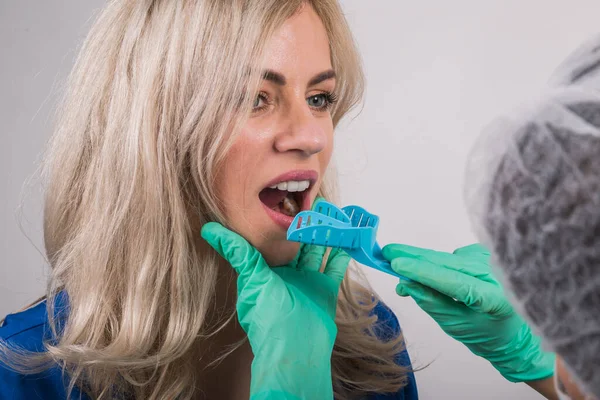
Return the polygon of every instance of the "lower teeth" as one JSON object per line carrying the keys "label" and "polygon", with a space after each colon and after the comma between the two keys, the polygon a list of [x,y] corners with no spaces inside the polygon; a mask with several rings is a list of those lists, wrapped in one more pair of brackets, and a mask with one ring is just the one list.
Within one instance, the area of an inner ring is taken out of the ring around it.
{"label": "lower teeth", "polygon": [[285,215],[293,217],[295,216],[300,212],[299,207],[295,200],[292,198],[285,197],[282,201],[278,206],[273,208],[274,210],[279,212]]}

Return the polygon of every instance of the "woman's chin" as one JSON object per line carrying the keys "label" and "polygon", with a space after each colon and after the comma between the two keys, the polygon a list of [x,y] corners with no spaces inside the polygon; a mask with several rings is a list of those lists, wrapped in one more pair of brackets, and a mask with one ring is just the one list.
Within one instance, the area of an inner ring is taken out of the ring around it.
{"label": "woman's chin", "polygon": [[285,240],[272,241],[266,245],[264,249],[259,249],[264,258],[269,266],[273,267],[284,266],[288,264],[294,260],[300,248],[300,243],[292,242]]}

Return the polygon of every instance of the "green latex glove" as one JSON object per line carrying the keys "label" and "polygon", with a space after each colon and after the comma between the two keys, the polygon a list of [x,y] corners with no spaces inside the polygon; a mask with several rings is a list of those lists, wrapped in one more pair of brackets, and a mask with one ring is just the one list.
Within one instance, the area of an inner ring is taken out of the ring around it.
{"label": "green latex glove", "polygon": [[344,251],[332,250],[324,270],[320,272],[326,248],[319,246],[303,246],[295,260],[289,266],[270,268],[260,253],[242,237],[216,223],[208,223],[202,227],[202,237],[224,258],[229,262],[239,275],[237,282],[238,297],[236,306],[240,324],[247,334],[254,356],[251,369],[250,399],[333,399],[331,356],[337,332],[335,317],[339,289],[350,259]]}
{"label": "green latex glove", "polygon": [[533,334],[527,324],[514,310],[505,296],[501,285],[492,275],[490,267],[490,253],[480,245],[473,245],[458,249],[452,254],[391,243],[383,249],[383,256],[390,261],[394,271],[412,280],[413,282],[401,280],[396,290],[400,296],[411,296],[421,308],[431,316],[448,335],[466,345],[473,353],[486,359],[508,380],[512,382],[530,381],[547,378],[554,374],[554,355],[543,351],[541,347],[541,340]]}

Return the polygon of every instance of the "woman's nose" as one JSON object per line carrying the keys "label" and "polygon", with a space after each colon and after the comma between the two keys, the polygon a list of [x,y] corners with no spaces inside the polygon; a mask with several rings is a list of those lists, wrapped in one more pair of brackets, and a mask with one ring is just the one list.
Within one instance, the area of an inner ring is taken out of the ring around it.
{"label": "woman's nose", "polygon": [[301,153],[306,156],[314,155],[322,151],[327,144],[328,139],[324,128],[306,102],[302,104],[298,104],[287,109],[286,115],[282,116],[284,121],[282,129],[275,139],[274,147],[277,152],[288,152],[293,151]]}

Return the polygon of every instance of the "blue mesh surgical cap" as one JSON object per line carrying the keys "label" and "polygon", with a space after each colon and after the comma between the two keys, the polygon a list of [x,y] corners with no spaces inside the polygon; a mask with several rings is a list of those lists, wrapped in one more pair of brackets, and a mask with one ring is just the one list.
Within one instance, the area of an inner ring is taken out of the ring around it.
{"label": "blue mesh surgical cap", "polygon": [[543,339],[546,348],[557,353],[583,389],[600,399],[600,89],[600,40],[599,36],[594,43],[589,42],[562,65],[550,82],[554,85],[540,97],[494,121],[481,135],[469,157],[465,189],[466,201],[472,224],[481,242],[491,250],[495,271],[510,292],[509,296],[518,310]]}

